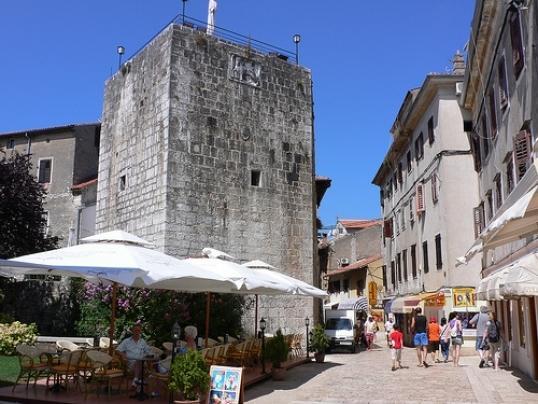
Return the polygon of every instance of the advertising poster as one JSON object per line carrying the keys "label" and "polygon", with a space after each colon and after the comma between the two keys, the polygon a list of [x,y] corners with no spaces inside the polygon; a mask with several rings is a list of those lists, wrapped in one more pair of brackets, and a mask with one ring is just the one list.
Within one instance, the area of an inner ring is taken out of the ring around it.
{"label": "advertising poster", "polygon": [[211,382],[209,400],[209,404],[238,404],[240,399],[242,376],[242,368],[238,367],[216,366],[211,366],[210,371]]}
{"label": "advertising poster", "polygon": [[453,288],[454,303],[454,307],[470,307],[475,306],[475,302],[474,298],[475,292],[474,288]]}

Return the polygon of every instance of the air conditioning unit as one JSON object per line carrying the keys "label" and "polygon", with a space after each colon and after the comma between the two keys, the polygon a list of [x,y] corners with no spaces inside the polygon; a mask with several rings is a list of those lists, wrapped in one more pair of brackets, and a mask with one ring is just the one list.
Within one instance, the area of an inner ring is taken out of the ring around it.
{"label": "air conditioning unit", "polygon": [[350,262],[348,258],[341,258],[340,262],[341,266],[349,265]]}

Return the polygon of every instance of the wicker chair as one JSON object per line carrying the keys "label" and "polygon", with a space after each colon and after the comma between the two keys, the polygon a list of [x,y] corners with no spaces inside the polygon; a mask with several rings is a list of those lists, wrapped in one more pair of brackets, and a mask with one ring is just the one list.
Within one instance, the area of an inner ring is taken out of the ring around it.
{"label": "wicker chair", "polygon": [[[68,383],[71,378],[78,385],[79,367],[79,363],[81,359],[83,352],[82,350],[76,350],[74,351],[66,352],[60,359],[60,363],[55,365],[51,365],[51,373],[55,378],[57,383],[60,384],[64,382],[66,390],[68,387]],[[48,384],[48,377],[47,382]]]}
{"label": "wicker chair", "polygon": [[35,386],[38,378],[43,377],[48,377],[50,373],[49,360],[48,356],[35,347],[24,344],[20,344],[16,348],[18,355],[20,368],[18,376],[12,389],[14,391],[20,380],[25,378],[27,390],[31,379],[34,379],[34,386]]}
{"label": "wicker chair", "polygon": [[97,394],[99,397],[100,390],[99,386],[103,383],[106,383],[108,396],[110,396],[111,388],[113,380],[119,380],[118,389],[119,391],[121,388],[121,384],[124,377],[124,372],[122,368],[113,362],[113,357],[103,352],[95,350],[91,350],[86,353],[88,359],[91,365],[90,370],[90,377],[86,379],[85,388],[85,399],[87,396],[89,391],[88,386],[95,383],[97,386]]}
{"label": "wicker chair", "polygon": [[69,351],[73,352],[74,351],[80,350],[80,346],[68,340],[57,340],[56,343],[57,348],[62,351]]}

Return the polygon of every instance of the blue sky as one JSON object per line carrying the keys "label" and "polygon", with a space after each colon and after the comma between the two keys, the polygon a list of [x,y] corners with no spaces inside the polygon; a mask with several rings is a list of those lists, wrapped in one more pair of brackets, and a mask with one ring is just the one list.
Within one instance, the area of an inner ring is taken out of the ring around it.
{"label": "blue sky", "polygon": [[[316,174],[330,177],[333,181],[323,201],[319,215],[326,226],[341,218],[367,218],[380,216],[378,189],[370,183],[390,143],[389,130],[407,90],[420,86],[426,74],[432,72],[445,72],[455,51],[462,50],[468,38],[474,3],[470,0],[396,0],[376,1],[354,0],[323,1],[303,0],[218,0],[217,25],[293,51],[292,35],[301,33],[300,63],[312,70],[314,85],[316,153]],[[126,46],[126,56],[138,49],[181,10],[181,0],[46,0],[4,1],[0,15],[0,47],[3,56],[0,65],[0,132],[99,120],[101,113],[104,82],[117,66],[116,45]],[[186,14],[201,20],[206,20],[208,0],[189,0],[186,4]]]}

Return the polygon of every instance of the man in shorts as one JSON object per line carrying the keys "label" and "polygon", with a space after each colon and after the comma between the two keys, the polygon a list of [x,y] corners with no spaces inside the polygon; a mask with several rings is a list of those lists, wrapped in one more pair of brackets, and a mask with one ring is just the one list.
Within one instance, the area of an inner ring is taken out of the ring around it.
{"label": "man in shorts", "polygon": [[424,366],[425,368],[429,367],[426,361],[427,357],[428,343],[429,345],[427,334],[427,321],[426,317],[422,314],[422,310],[419,306],[415,310],[415,314],[412,320],[411,329],[414,333],[414,344],[417,350],[418,366],[420,367]]}

